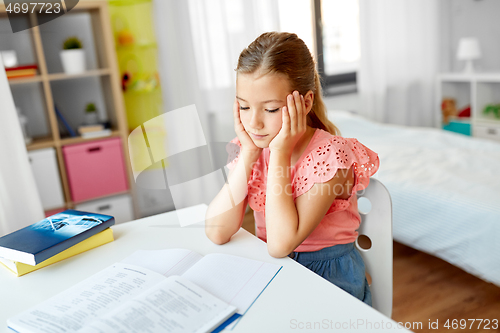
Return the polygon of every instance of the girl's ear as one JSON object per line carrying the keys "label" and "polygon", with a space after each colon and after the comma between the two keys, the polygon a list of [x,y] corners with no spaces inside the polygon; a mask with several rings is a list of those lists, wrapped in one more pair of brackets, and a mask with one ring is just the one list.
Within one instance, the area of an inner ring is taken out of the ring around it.
{"label": "girl's ear", "polygon": [[314,94],[310,89],[304,96],[306,110],[306,114],[308,114],[311,110],[313,105],[314,99]]}

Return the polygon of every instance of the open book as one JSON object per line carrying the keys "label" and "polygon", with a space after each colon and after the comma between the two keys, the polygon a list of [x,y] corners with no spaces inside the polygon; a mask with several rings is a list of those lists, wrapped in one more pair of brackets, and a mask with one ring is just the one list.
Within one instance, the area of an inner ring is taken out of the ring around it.
{"label": "open book", "polygon": [[225,254],[211,254],[204,256],[186,249],[166,249],[168,250],[139,251],[42,303],[8,320],[8,327],[18,332],[144,332],[207,332],[234,327],[237,321],[249,308],[282,267],[277,265]]}

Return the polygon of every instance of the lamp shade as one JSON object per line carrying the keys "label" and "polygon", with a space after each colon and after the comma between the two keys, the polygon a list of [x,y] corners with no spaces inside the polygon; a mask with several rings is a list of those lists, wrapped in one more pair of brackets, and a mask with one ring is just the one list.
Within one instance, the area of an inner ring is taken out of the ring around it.
{"label": "lamp shade", "polygon": [[477,59],[481,57],[481,52],[478,40],[475,38],[461,38],[459,42],[459,45],[457,55],[457,59],[462,60],[468,60]]}

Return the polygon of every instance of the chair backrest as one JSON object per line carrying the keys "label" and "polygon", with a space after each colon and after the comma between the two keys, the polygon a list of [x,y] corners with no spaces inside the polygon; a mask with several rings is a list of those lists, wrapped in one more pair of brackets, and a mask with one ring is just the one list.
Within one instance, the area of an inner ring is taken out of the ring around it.
{"label": "chair backrest", "polygon": [[[365,190],[358,192],[358,207],[361,217],[361,223],[358,230],[359,236],[355,243],[364,261],[366,270],[371,277],[371,282],[370,287],[372,295],[372,307],[390,318],[392,314],[393,288],[393,246],[392,223],[392,204],[390,194],[384,185],[375,178],[371,178],[369,185]],[[364,244],[367,236],[371,242],[371,247],[367,248]]]}

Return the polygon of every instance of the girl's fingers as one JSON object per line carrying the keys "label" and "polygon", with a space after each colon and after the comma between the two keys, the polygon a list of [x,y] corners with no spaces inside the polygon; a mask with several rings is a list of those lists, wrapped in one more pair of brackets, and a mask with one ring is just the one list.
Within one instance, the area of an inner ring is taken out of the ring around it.
{"label": "girl's fingers", "polygon": [[301,118],[302,124],[302,128],[305,129],[306,129],[306,125],[307,121],[306,118],[307,114],[306,113],[305,100],[303,95],[300,95],[301,104],[302,108],[302,114],[300,120]]}
{"label": "girl's fingers", "polygon": [[290,132],[290,119],[289,110],[286,105],[282,109],[282,130],[284,130]]}
{"label": "girl's fingers", "polygon": [[303,110],[300,95],[298,91],[294,91],[293,93],[294,103],[296,107],[296,128],[297,132],[300,132],[302,130],[302,126]]}
{"label": "girl's fingers", "polygon": [[287,96],[287,108],[290,120],[290,127],[291,133],[295,133],[297,126],[297,112],[293,94],[291,94]]}

